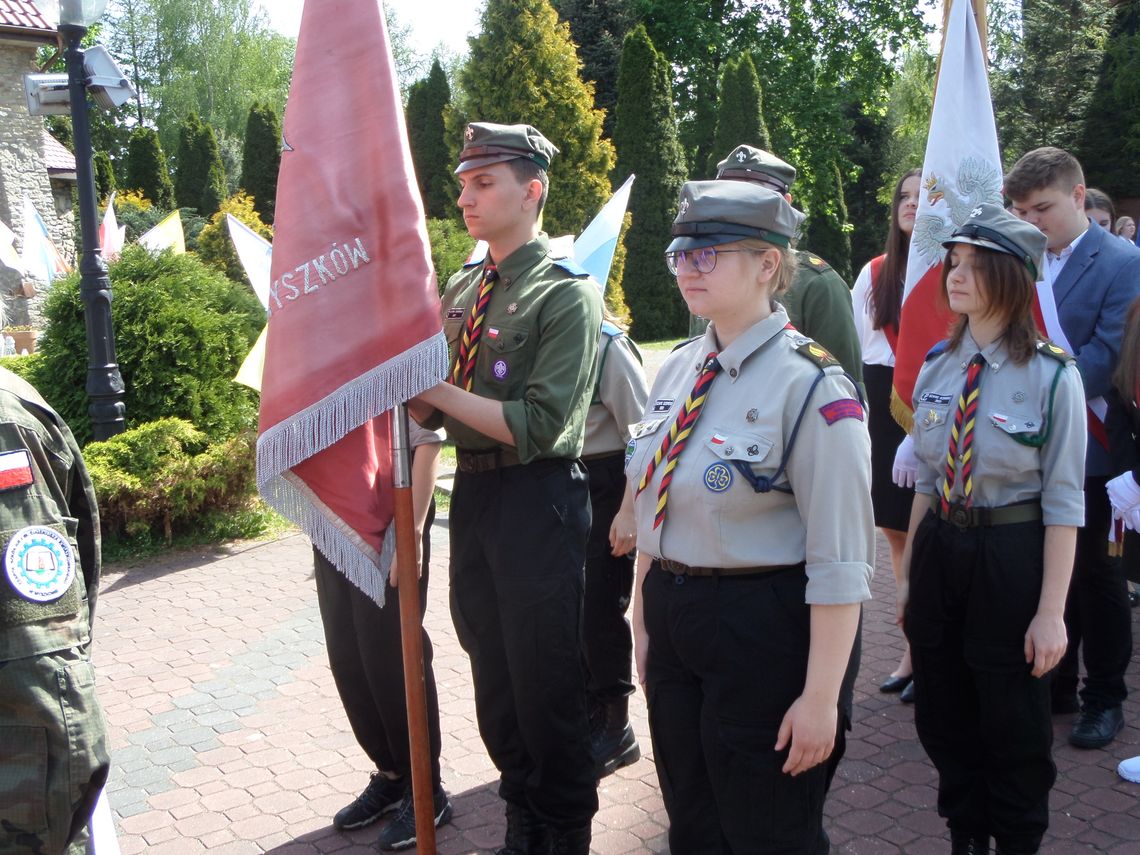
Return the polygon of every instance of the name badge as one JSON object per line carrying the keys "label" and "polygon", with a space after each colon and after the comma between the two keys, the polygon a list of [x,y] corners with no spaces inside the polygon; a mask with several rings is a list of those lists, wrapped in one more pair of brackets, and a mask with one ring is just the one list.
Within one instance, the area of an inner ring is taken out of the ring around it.
{"label": "name badge", "polygon": [[947,405],[951,403],[951,395],[944,395],[929,391],[923,391],[919,399],[920,403],[924,403],[942,405]]}
{"label": "name badge", "polygon": [[464,315],[464,311],[463,307],[455,306],[448,309],[446,315],[446,319],[450,320],[455,319],[462,319]]}
{"label": "name badge", "polygon": [[672,408],[675,402],[675,399],[665,399],[664,398],[655,400],[652,410],[653,413],[668,413]]}

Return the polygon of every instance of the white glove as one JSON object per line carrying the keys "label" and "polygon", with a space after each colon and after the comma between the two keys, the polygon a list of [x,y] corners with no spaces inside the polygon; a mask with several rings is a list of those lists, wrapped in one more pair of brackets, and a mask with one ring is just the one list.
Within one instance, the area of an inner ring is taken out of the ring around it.
{"label": "white glove", "polygon": [[904,488],[914,488],[916,483],[918,468],[918,459],[914,451],[912,436],[908,433],[898,447],[893,463],[892,480],[898,486]]}
{"label": "white glove", "polygon": [[1140,487],[1130,472],[1126,472],[1108,481],[1106,489],[1112,506],[1114,519],[1122,519],[1126,527],[1134,531],[1140,531]]}

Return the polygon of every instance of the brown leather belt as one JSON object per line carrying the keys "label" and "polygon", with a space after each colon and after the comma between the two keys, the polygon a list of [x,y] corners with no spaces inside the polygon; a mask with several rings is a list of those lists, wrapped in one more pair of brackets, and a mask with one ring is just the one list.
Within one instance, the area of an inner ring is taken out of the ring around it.
{"label": "brown leather belt", "polygon": [[936,516],[960,528],[986,527],[1036,521],[1042,519],[1042,510],[1039,502],[1028,502],[998,507],[966,507],[959,503],[950,504],[948,512],[943,511],[939,497],[933,495],[931,506]]}
{"label": "brown leather belt", "polygon": [[469,451],[460,449],[456,450],[457,470],[469,474],[481,473],[511,466],[520,465],[520,461],[516,452],[507,449],[497,448],[481,451]]}
{"label": "brown leather belt", "polygon": [[769,575],[780,572],[795,570],[804,570],[804,563],[793,565],[759,566],[723,568],[692,566],[667,559],[654,559],[656,563],[664,570],[676,576],[707,577],[726,576]]}
{"label": "brown leather belt", "polygon": [[595,461],[604,459],[615,458],[624,458],[625,450],[621,449],[614,450],[581,455],[580,459],[585,462]]}

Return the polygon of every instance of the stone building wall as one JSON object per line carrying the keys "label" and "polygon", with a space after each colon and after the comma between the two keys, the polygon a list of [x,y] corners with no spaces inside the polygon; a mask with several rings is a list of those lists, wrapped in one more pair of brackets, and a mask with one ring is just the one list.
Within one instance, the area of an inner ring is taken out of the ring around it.
{"label": "stone building wall", "polygon": [[[43,217],[55,245],[70,264],[75,262],[74,226],[70,211],[63,215],[58,213],[43,158],[43,118],[29,115],[23,87],[24,73],[36,70],[34,63],[36,48],[32,44],[6,41],[0,36],[0,218],[15,231],[17,252],[22,249],[23,223],[22,198],[26,193]],[[29,300],[19,295],[21,280],[20,273],[0,266],[0,293],[7,324],[39,324],[39,310],[48,286],[46,282],[35,282],[37,295]]]}

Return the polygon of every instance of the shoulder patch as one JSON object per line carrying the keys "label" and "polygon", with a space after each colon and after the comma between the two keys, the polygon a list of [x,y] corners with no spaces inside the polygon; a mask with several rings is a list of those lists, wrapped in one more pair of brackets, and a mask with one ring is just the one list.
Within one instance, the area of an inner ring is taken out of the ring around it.
{"label": "shoulder patch", "polygon": [[1050,357],[1064,364],[1075,362],[1075,357],[1070,354],[1050,341],[1040,341],[1037,345],[1037,353]]}
{"label": "shoulder patch", "polygon": [[703,337],[703,333],[702,335],[696,336],[680,342],[670,349],[670,353],[674,352],[695,341]]}
{"label": "shoulder patch", "polygon": [[821,272],[830,269],[830,265],[820,257],[810,252],[805,252],[803,255],[803,259],[812,268],[820,271]]}
{"label": "shoulder patch", "polygon": [[860,402],[854,399],[838,399],[819,408],[819,411],[829,426],[843,419],[850,418],[860,421],[864,421],[864,410]]}
{"label": "shoulder patch", "polygon": [[555,266],[575,277],[589,277],[590,273],[579,265],[571,258],[551,258],[551,263]]}
{"label": "shoulder patch", "polygon": [[924,361],[928,361],[946,352],[949,344],[949,339],[937,342],[928,352],[924,358]]}
{"label": "shoulder patch", "polygon": [[[816,365],[822,370],[834,366],[840,366],[840,363],[823,347],[813,340],[807,339],[803,343],[796,346],[795,352],[803,356]],[[794,340],[792,344],[797,344]]]}

